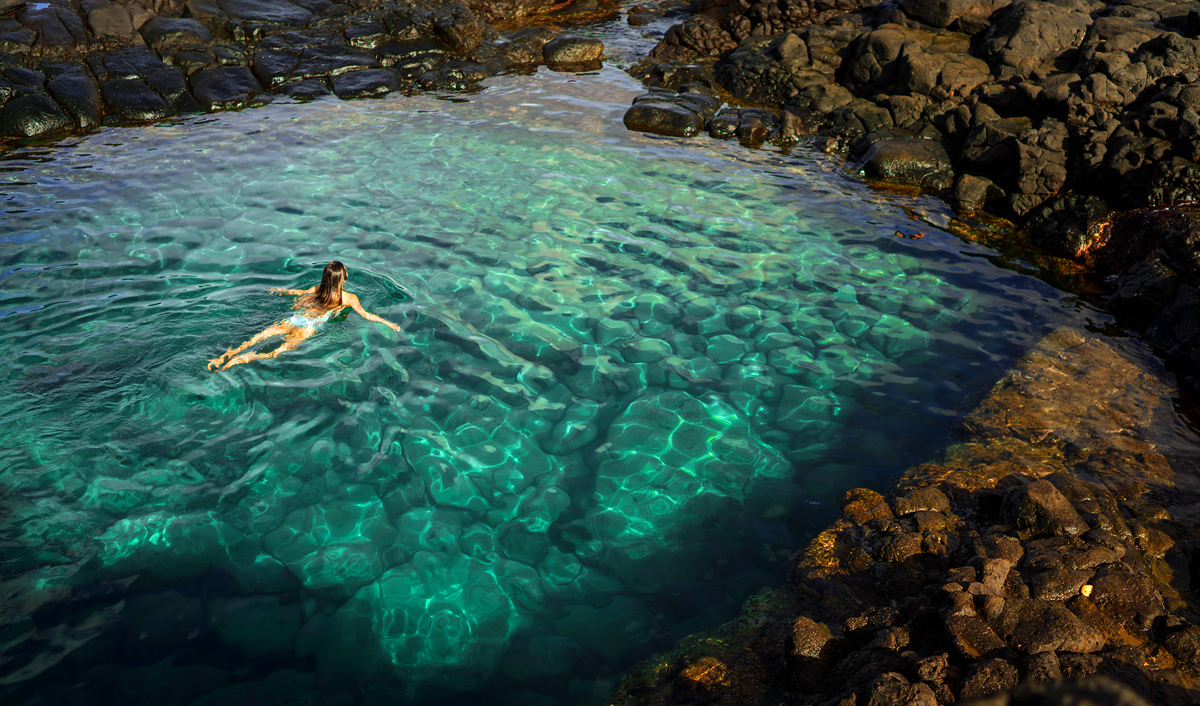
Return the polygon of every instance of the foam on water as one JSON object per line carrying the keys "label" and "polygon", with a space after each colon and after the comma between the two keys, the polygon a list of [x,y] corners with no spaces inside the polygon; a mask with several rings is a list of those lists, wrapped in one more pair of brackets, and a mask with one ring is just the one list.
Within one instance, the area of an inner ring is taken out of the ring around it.
{"label": "foam on water", "polygon": [[[676,141],[626,133],[619,118],[637,86],[607,69],[599,74],[501,78],[464,104],[423,97],[274,107],[80,138],[67,149],[29,151],[4,161],[0,341],[4,357],[0,464],[11,655],[1,680],[16,704],[87,683],[99,665],[120,674],[91,688],[133,704],[161,691],[197,704],[254,702],[257,694],[342,693],[358,699],[537,704],[594,702],[630,662],[684,634],[727,619],[753,590],[778,581],[777,563],[831,517],[846,488],[882,483],[945,442],[958,408],[1048,327],[1089,317],[1047,285],[991,265],[988,252],[923,223],[919,242],[893,236],[915,227],[904,207],[938,211],[936,202],[877,194],[842,176],[829,157],[800,148],[788,154],[708,141]],[[289,313],[267,287],[310,287],[330,258],[342,259],[365,308],[404,326],[400,334],[353,316],[336,318],[293,354],[213,374],[205,361]]]}

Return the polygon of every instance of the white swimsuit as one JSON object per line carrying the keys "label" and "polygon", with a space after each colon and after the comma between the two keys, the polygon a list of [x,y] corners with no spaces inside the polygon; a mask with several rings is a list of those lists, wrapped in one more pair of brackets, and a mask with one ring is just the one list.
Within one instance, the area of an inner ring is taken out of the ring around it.
{"label": "white swimsuit", "polygon": [[293,326],[299,328],[311,327],[320,328],[328,321],[333,311],[328,311],[319,317],[311,318],[301,314],[297,314],[292,316],[288,319],[288,323]]}

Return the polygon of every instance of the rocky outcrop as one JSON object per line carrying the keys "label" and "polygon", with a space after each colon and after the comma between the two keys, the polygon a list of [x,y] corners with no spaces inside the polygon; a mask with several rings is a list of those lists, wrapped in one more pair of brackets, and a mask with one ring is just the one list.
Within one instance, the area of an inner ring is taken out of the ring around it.
{"label": "rocky outcrop", "polygon": [[620,706],[698,703],[747,706],[786,703],[929,705],[985,700],[981,704],[1073,703],[1176,704],[1193,703],[1200,677],[1194,597],[1173,584],[1174,573],[1194,563],[1199,532],[1189,521],[1200,497],[1193,469],[1156,450],[1170,448],[1168,427],[1177,423],[1163,383],[1098,340],[1065,329],[1049,336],[1016,366],[966,420],[967,438],[934,461],[911,468],[890,497],[862,488],[846,493],[840,518],[790,561],[785,589],[750,598],[739,619],[710,633],[686,639],[672,652],[652,658],[627,674],[610,703]]}
{"label": "rocky outcrop", "polygon": [[1200,40],[1196,21],[1188,19],[1200,6],[1134,0],[1082,2],[918,0],[884,3],[799,1],[765,4],[713,0],[693,3],[693,16],[667,33],[638,73],[649,78],[659,66],[693,62],[712,67],[715,79],[737,99],[768,107],[834,149],[848,149],[881,129],[901,129],[941,144],[953,169],[951,184],[940,180],[926,187],[942,191],[963,211],[980,206],[978,183],[988,180],[986,206],[1002,215],[1023,219],[1061,195],[1095,196],[1120,209],[1200,197]]}
{"label": "rocky outcrop", "polygon": [[[708,86],[724,88],[736,99],[769,109],[760,135],[783,142],[806,138],[825,148],[849,153],[851,166],[860,176],[939,192],[962,214],[985,210],[1018,222],[1049,254],[1085,263],[1111,212],[1200,200],[1200,4],[1131,0],[987,0],[910,0],[872,5],[855,2],[785,2],[771,6],[730,0],[710,0],[692,3],[693,17],[672,29],[635,73],[649,86],[689,92],[674,76],[704,76]],[[1174,269],[1148,255],[1134,270],[1104,270],[1116,288],[1108,292],[1133,323],[1145,327],[1162,353],[1185,365],[1184,376],[1200,386],[1200,358],[1188,343],[1200,330],[1191,313],[1190,290],[1175,290]],[[661,107],[653,120],[644,107],[631,108],[627,126],[649,132],[747,139],[731,112],[720,110],[703,127],[682,129],[666,117],[678,108]]]}
{"label": "rocky outcrop", "polygon": [[34,4],[0,3],[0,150],[14,141],[110,124],[136,124],[188,113],[239,108],[281,98],[309,100],[332,93],[343,99],[374,97],[398,90],[465,89],[485,77],[523,66],[546,64],[565,70],[595,68],[603,58],[603,44],[596,39],[568,36],[533,26],[503,36],[485,21],[545,10],[550,2],[465,3],[446,0],[363,1],[351,6],[324,1],[295,3],[284,0],[91,0],[77,6],[64,0]]}

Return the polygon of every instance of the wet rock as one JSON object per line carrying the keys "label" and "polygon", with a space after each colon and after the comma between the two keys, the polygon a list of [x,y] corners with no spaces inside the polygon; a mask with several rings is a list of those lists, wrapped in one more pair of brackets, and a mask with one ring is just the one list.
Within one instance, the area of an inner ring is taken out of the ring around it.
{"label": "wet rock", "polygon": [[1109,214],[1108,206],[1099,197],[1088,195],[1067,194],[1058,197],[1031,212],[1027,224],[1035,241],[1041,246],[1051,252],[1062,257],[1077,258],[1088,252],[1099,238],[1099,226]]}
{"label": "wet rock", "polygon": [[290,76],[290,80],[300,80],[317,77],[332,76],[364,68],[377,68],[380,64],[373,53],[341,44],[328,44],[304,48],[300,54],[298,64]]}
{"label": "wet rock", "polygon": [[35,44],[37,37],[37,33],[30,29],[20,29],[15,31],[5,32],[0,32],[0,51],[16,54],[27,54]]}
{"label": "wet rock", "polygon": [[469,4],[474,12],[487,19],[492,20],[511,19],[536,14],[544,11],[557,4],[554,0],[470,0]]}
{"label": "wet rock", "polygon": [[140,31],[147,45],[153,48],[162,55],[173,53],[173,50],[187,46],[207,44],[215,39],[210,30],[195,19],[179,18],[171,18],[159,16],[152,19],[143,26]]}
{"label": "wet rock", "polygon": [[72,121],[58,104],[47,95],[35,93],[20,96],[10,100],[0,108],[0,135],[12,137],[33,137],[74,127]]}
{"label": "wet rock", "polygon": [[389,38],[386,28],[379,22],[371,21],[350,25],[342,32],[350,45],[365,49],[372,49]]}
{"label": "wet rock", "polygon": [[93,66],[93,72],[101,82],[113,79],[135,79],[155,72],[167,66],[150,50],[144,47],[131,48],[111,51],[103,55],[102,66],[102,71]]}
{"label": "wet rock", "polygon": [[381,68],[350,72],[333,78],[332,85],[333,92],[340,98],[346,100],[383,95],[389,92],[397,90],[401,87],[399,80],[393,71]]}
{"label": "wet rock", "polygon": [[249,68],[244,66],[222,67],[200,71],[192,75],[191,82],[194,97],[200,106],[208,110],[237,108],[247,105],[253,97],[262,91],[262,87]]}
{"label": "wet rock", "polygon": [[298,58],[294,53],[282,50],[260,49],[254,55],[252,70],[263,86],[274,88],[288,81],[298,63]]}
{"label": "wet rock", "polygon": [[693,111],[683,106],[672,103],[646,100],[635,104],[628,109],[623,119],[625,126],[631,130],[678,137],[692,137],[700,133],[705,125],[703,119]]}
{"label": "wet rock", "polygon": [[327,82],[320,79],[310,79],[286,84],[278,88],[276,92],[294,100],[307,102],[331,94],[332,92]]}
{"label": "wet rock", "polygon": [[447,44],[454,51],[464,54],[478,46],[482,40],[483,28],[479,25],[470,9],[462,5],[455,3],[445,7],[434,23],[434,30],[438,38]]}
{"label": "wet rock", "polygon": [[166,102],[172,113],[177,114],[183,114],[201,112],[201,107],[189,91],[186,79],[182,70],[174,67],[167,67],[146,76],[146,81]]}
{"label": "wet rock", "polygon": [[935,190],[949,188],[953,182],[953,174],[949,157],[945,150],[939,143],[928,140],[898,137],[884,137],[875,140],[868,136],[869,146],[861,160],[861,169],[866,177],[894,183],[912,185]]}
{"label": "wet rock", "polygon": [[954,187],[952,203],[957,211],[972,212],[982,210],[1004,198],[1004,191],[987,178],[970,174],[962,174],[956,180]]}
{"label": "wet rock", "polygon": [[690,61],[702,57],[713,56],[737,47],[737,40],[714,19],[707,14],[696,14],[681,24],[670,27],[663,39],[650,53],[650,58],[658,60],[677,60]]}
{"label": "wet rock", "polygon": [[140,122],[157,120],[171,115],[171,110],[163,98],[143,81],[136,79],[116,79],[102,83],[101,90],[108,114],[116,116],[127,122]]}
{"label": "wet rock", "polygon": [[313,17],[313,12],[285,0],[216,0],[216,4],[224,14],[231,18],[277,25],[283,27],[304,27]]}
{"label": "wet rock", "polygon": [[[465,90],[488,76],[487,68],[481,64],[475,62],[460,60],[451,60],[434,69],[422,73],[417,79],[417,84],[424,89],[429,90],[439,89],[444,90]],[[402,78],[406,77],[404,65],[397,65],[397,69]]]}
{"label": "wet rock", "polygon": [[1014,491],[1005,501],[1006,515],[1013,525],[1033,536],[1051,534],[1079,535],[1088,530],[1088,526],[1062,494],[1047,480],[1038,480]]}
{"label": "wet rock", "polygon": [[0,15],[3,15],[23,7],[26,5],[26,0],[0,0]]}
{"label": "wet rock", "polygon": [[579,65],[594,64],[602,61],[604,57],[602,41],[593,38],[565,35],[549,41],[543,46],[543,54],[545,63],[552,66],[561,65]]}
{"label": "wet rock", "polygon": [[74,121],[78,128],[87,129],[98,126],[102,118],[102,105],[100,93],[94,81],[81,71],[76,72],[65,72],[50,79],[47,84],[50,95],[64,108]]}

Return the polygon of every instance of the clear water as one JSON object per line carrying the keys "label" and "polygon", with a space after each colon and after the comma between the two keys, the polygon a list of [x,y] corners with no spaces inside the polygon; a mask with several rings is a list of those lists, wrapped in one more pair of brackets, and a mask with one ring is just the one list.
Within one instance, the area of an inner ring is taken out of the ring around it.
{"label": "clear water", "polygon": [[[503,78],[467,101],[421,97],[279,106],[139,129],[111,130],[2,161],[0,354],[4,357],[0,438],[4,601],[0,695],[7,703],[362,703],[580,704],[601,703],[623,668],[685,634],[728,620],[751,592],[778,582],[780,561],[831,518],[846,488],[877,485],[944,445],[959,410],[1048,328],[1093,316],[1047,285],[993,265],[988,251],[910,217],[913,208],[941,218],[936,202],[871,192],[817,152],[750,151],[729,143],[672,140],[627,133],[619,120],[638,86],[608,68],[597,74]],[[402,325],[401,334],[349,314],[283,357],[210,374],[205,361],[288,315],[288,304],[266,288],[312,286],[330,258],[343,260],[366,309]]]}

